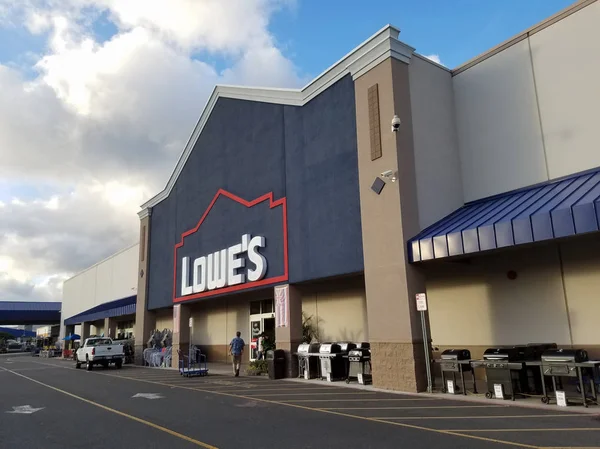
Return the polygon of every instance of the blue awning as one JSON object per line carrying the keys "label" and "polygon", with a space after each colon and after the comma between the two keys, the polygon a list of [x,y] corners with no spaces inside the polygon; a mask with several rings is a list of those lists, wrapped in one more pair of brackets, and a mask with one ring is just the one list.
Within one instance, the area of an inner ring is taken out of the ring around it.
{"label": "blue awning", "polygon": [[0,324],[5,325],[36,324],[59,324],[61,313],[61,302],[42,302],[20,301],[0,301]]}
{"label": "blue awning", "polygon": [[136,312],[136,307],[137,295],[105,303],[94,307],[64,320],[64,324],[69,325],[82,324],[80,323],[95,321],[107,318],[135,314]]}
{"label": "blue awning", "polygon": [[29,338],[36,337],[36,332],[30,331],[14,328],[0,327],[0,333],[3,333],[8,334],[16,338],[20,337]]}
{"label": "blue awning", "polygon": [[67,336],[62,340],[66,341],[76,341],[81,339],[80,335],[76,334],[74,334]]}
{"label": "blue awning", "polygon": [[469,203],[426,229],[408,242],[409,262],[416,262],[474,253],[512,246],[598,231],[600,227],[600,168],[550,182]]}

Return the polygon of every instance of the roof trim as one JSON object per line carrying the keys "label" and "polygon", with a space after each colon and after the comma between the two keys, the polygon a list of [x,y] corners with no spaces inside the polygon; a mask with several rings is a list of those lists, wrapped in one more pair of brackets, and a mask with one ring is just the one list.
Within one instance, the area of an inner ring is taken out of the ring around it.
{"label": "roof trim", "polygon": [[359,77],[381,62],[391,57],[409,63],[415,49],[397,40],[401,30],[391,25],[387,25],[350,52],[301,89],[280,89],[217,85],[210,96],[202,113],[164,189],[141,206],[142,210],[138,214],[141,220],[149,215],[148,210],[167,198],[190,155],[219,98],[229,98],[284,105],[302,106],[308,102],[345,76],[349,74],[355,79]]}
{"label": "roof trim", "polygon": [[579,0],[574,3],[539,23],[516,35],[510,38],[459,66],[451,70],[453,76],[457,75],[503,51],[529,37],[539,32],[564,19],[597,1],[598,0]]}

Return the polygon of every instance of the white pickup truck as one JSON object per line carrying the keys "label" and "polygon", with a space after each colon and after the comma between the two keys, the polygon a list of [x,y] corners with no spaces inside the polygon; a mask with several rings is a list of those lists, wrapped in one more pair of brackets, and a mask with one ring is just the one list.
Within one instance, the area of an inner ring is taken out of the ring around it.
{"label": "white pickup truck", "polygon": [[102,365],[106,368],[110,363],[114,363],[117,369],[122,367],[124,356],[124,347],[120,344],[113,344],[112,339],[103,337],[93,337],[85,340],[84,345],[78,349],[75,355],[76,368],[79,369],[82,363],[86,363],[86,368],[89,372],[93,369],[93,365]]}

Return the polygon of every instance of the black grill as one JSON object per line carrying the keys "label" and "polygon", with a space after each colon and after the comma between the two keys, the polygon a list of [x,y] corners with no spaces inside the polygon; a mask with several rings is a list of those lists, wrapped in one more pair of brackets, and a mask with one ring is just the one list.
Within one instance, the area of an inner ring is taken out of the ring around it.
{"label": "black grill", "polygon": [[526,359],[531,358],[534,351],[533,347],[521,345],[519,346],[506,346],[493,348],[489,348],[484,352],[483,359],[486,372],[487,386],[488,390],[486,394],[486,398],[492,398],[495,393],[495,385],[500,384],[503,390],[503,394],[514,400],[516,394],[523,394],[527,389],[527,374],[523,363]]}
{"label": "black grill", "polygon": [[545,376],[578,377],[577,368],[576,364],[586,362],[589,360],[587,352],[581,349],[551,349],[546,351],[542,355],[542,369]]}
{"label": "black grill", "polygon": [[[456,374],[459,372],[463,394],[467,394],[465,385],[464,372],[471,372],[474,392],[477,393],[474,370],[470,363],[471,357],[471,352],[467,349],[449,349],[442,352],[438,361],[440,367],[442,379],[442,392],[452,392],[448,389],[452,386],[456,392],[460,389],[456,383]],[[447,373],[451,373],[452,379],[452,383],[446,380]]]}
{"label": "black grill", "polygon": [[306,379],[310,379],[318,377],[319,365],[318,357],[310,354],[318,354],[319,352],[320,344],[316,343],[309,344],[307,343],[303,343],[298,346],[297,352],[299,363],[299,377],[303,377]]}
{"label": "black grill", "polygon": [[[440,366],[442,371],[447,372],[460,372],[461,368],[461,364],[458,363],[458,361],[467,360],[471,360],[471,355],[469,350],[465,349],[449,349],[442,352],[441,357]],[[466,365],[462,367],[462,371],[469,371],[472,369],[470,365]]]}
{"label": "black grill", "polygon": [[357,348],[350,350],[348,354],[348,360],[349,366],[347,380],[346,378],[346,383],[350,383],[350,381],[356,378],[360,384],[371,383],[372,379],[371,370],[371,353],[369,348]]}

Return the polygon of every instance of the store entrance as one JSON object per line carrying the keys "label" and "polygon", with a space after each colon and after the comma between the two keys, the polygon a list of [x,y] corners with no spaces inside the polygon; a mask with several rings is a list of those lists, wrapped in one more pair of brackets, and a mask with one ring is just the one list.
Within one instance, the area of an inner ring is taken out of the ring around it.
{"label": "store entrance", "polygon": [[[258,360],[258,338],[262,335],[266,346],[269,346],[269,343],[274,344],[275,340],[275,326],[274,303],[273,299],[254,301],[250,302],[250,349],[249,353],[250,361]],[[263,353],[263,358],[266,356]]]}

